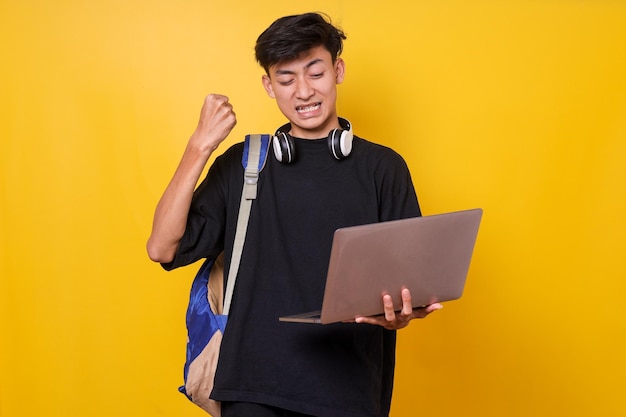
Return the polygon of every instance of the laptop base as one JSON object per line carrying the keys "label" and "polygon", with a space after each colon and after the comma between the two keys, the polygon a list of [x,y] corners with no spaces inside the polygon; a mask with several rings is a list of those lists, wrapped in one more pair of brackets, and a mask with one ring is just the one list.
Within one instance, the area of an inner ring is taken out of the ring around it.
{"label": "laptop base", "polygon": [[286,322],[309,323],[321,324],[321,310],[293,315],[280,317],[278,321]]}

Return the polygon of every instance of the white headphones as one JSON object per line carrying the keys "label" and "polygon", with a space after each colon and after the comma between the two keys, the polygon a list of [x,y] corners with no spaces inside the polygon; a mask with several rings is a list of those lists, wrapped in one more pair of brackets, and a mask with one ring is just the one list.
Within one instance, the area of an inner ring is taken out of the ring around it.
{"label": "white headphones", "polygon": [[[352,124],[347,120],[342,118],[338,118],[341,128],[331,130],[328,136],[327,140],[329,151],[334,158],[338,160],[345,159],[351,153],[353,137]],[[273,144],[274,155],[278,161],[288,164],[293,162],[296,157],[296,151],[293,138],[288,133],[292,126],[288,123],[280,127],[276,132],[272,140]]]}

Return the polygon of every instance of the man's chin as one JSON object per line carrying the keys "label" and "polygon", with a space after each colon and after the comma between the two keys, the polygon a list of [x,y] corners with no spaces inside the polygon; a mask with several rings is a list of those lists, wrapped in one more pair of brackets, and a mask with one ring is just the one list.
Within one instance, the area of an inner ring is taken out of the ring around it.
{"label": "man's chin", "polygon": [[291,132],[292,136],[307,139],[314,139],[326,137],[333,128],[332,124],[327,119],[323,119],[320,117],[305,117],[307,118],[297,117],[296,120],[290,120],[291,126]]}

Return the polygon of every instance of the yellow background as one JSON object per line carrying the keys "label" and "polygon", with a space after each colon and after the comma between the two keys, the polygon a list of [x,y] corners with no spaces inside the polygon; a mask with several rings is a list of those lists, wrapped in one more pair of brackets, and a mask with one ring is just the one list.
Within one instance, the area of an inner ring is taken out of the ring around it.
{"label": "yellow background", "polygon": [[184,317],[189,287],[197,265],[166,274],[144,254],[153,210],[196,123],[204,95],[216,91],[231,97],[239,122],[228,142],[240,141],[246,133],[271,132],[284,120],[261,88],[261,71],[252,58],[256,36],[278,16],[312,10],[326,11],[346,30],[347,79],[340,87],[339,113],[351,120],[358,135],[393,147],[406,156],[425,215],[480,206],[485,212],[464,298],[401,332],[392,416],[625,416],[626,258],[626,3],[618,0],[421,1],[320,1],[302,6],[290,1],[48,1],[0,1],[0,9],[0,327],[0,416],[204,416],[175,389],[181,383],[185,340]]}

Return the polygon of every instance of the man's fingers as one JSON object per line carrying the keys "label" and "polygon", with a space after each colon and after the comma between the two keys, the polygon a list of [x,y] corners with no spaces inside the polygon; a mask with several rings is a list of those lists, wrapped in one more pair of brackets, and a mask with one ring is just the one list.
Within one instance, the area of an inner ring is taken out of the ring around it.
{"label": "man's fingers", "polygon": [[393,306],[393,301],[391,296],[387,294],[383,296],[383,302],[384,306],[385,318],[388,321],[394,321],[395,319],[395,312]]}
{"label": "man's fingers", "polygon": [[401,292],[402,304],[402,313],[405,317],[409,317],[412,313],[413,311],[411,297],[410,292],[407,288],[403,288]]}

